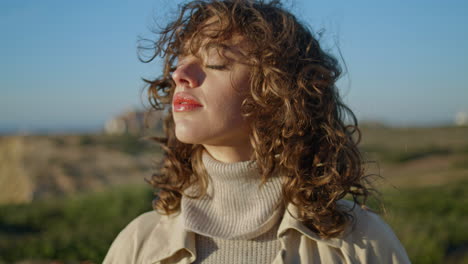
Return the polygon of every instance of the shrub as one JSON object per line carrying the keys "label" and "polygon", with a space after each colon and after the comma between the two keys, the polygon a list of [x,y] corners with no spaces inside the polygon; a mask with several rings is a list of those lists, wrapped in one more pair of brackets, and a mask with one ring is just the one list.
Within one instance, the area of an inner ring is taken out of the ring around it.
{"label": "shrub", "polygon": [[54,200],[37,202],[27,205],[16,205],[4,206],[0,208],[0,261],[9,263],[24,259],[52,259],[70,262],[89,260],[99,264],[103,259],[111,243],[121,229],[137,216],[142,213],[151,210],[152,191],[147,187],[132,187],[120,187],[107,192],[85,195],[60,201]]}

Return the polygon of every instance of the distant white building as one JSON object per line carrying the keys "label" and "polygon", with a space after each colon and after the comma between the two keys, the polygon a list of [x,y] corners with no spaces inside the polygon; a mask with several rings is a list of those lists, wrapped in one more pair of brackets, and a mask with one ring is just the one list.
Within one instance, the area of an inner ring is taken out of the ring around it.
{"label": "distant white building", "polygon": [[160,130],[162,126],[162,111],[127,111],[109,120],[105,123],[104,129],[107,134],[124,134],[128,133],[141,135],[148,131],[153,131]]}
{"label": "distant white building", "polygon": [[468,126],[468,112],[466,111],[459,111],[455,116],[455,124],[458,126]]}

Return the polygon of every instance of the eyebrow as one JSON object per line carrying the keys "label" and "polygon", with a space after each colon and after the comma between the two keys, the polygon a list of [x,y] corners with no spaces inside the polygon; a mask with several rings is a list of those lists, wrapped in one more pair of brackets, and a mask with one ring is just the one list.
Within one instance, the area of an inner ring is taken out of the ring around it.
{"label": "eyebrow", "polygon": [[205,43],[196,43],[201,44],[197,48],[196,54],[191,52],[191,42],[186,43],[180,50],[179,54],[177,56],[177,66],[180,62],[185,57],[192,55],[199,58],[199,59],[203,59],[205,53],[207,56],[209,51],[214,48],[222,58],[225,59],[228,64],[235,62],[243,64],[245,63],[248,64],[249,59],[247,51],[241,47],[241,43],[237,42],[233,44],[229,43],[227,44],[225,43],[229,41],[222,42],[218,41],[205,41]]}
{"label": "eyebrow", "polygon": [[[203,44],[198,47],[198,52],[200,52],[200,50],[205,50],[205,51],[212,48],[224,51],[229,51],[235,54],[243,56],[246,56],[242,49],[238,48],[239,47],[235,48],[231,45],[228,45],[224,43],[214,42],[208,42],[207,44],[203,45]],[[186,52],[190,49],[190,45],[184,46],[186,45],[184,45],[178,55],[178,57],[183,57],[188,55],[192,52]]]}

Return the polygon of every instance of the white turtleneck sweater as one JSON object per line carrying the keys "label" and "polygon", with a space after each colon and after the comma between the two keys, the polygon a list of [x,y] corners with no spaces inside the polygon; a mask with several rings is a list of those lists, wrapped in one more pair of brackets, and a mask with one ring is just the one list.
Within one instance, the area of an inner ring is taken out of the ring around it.
{"label": "white turtleneck sweater", "polygon": [[154,211],[143,214],[129,224],[118,236],[113,243],[104,261],[109,264],[122,263],[187,263],[190,259],[193,263],[212,264],[250,263],[266,264],[274,262],[290,263],[410,263],[404,249],[391,229],[376,215],[350,202],[339,202],[354,216],[354,221],[343,237],[328,239],[320,238],[294,217],[297,213],[297,208],[290,204],[287,209],[292,214],[284,213],[284,218],[281,222],[281,241],[276,236],[283,209],[276,205],[281,204],[281,182],[277,175],[260,188],[260,178],[251,162],[228,164],[223,164],[205,155],[203,161],[211,178],[208,196],[196,200],[182,197],[181,212],[170,216],[162,215]]}
{"label": "white turtleneck sweater", "polygon": [[[278,253],[281,247],[280,243],[276,236],[276,232],[283,212],[281,193],[281,179],[277,174],[263,185],[255,163],[249,161],[233,163],[222,163],[211,157],[208,153],[203,152],[203,163],[210,178],[207,195],[199,199],[191,199],[184,196],[181,203],[181,211],[184,218],[185,228],[197,234],[196,238],[197,258],[196,263],[210,264],[215,263],[266,263],[271,263]],[[188,193],[195,190],[188,189]]]}

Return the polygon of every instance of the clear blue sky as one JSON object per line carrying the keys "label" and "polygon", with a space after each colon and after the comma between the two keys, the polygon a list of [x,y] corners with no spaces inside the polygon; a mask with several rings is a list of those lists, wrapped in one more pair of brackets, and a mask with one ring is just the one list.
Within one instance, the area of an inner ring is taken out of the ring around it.
{"label": "clear blue sky", "polygon": [[[159,67],[157,63],[145,64],[138,62],[136,52],[138,36],[153,37],[149,29],[154,25],[154,20],[164,22],[175,10],[179,1],[159,0],[88,0],[74,1],[52,0],[0,0],[0,131],[60,131],[101,129],[105,120],[129,108],[142,106],[141,91],[143,87],[141,77],[158,76]],[[468,110],[468,5],[466,1],[438,1],[432,0],[402,1],[336,1],[290,0],[285,3],[301,20],[307,22],[315,32],[325,28],[324,44],[337,54],[336,45],[340,48],[349,71],[339,82],[344,99],[362,120],[376,120],[395,125],[433,125],[451,123],[457,111]]]}

